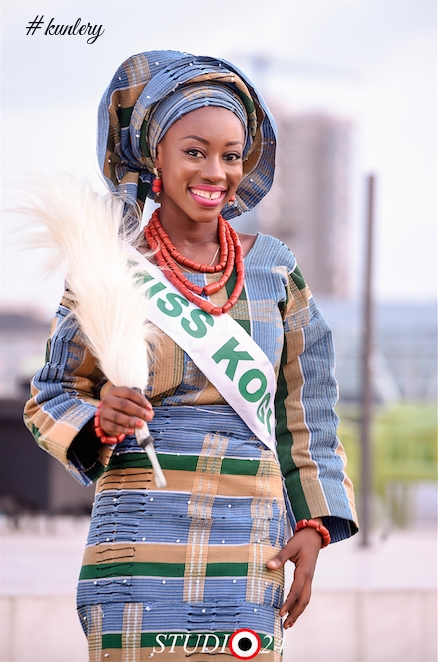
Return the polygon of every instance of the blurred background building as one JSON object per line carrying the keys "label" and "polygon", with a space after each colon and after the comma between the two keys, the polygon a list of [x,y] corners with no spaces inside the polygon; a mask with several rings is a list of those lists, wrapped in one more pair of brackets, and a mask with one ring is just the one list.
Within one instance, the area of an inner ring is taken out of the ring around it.
{"label": "blurred background building", "polygon": [[335,298],[347,298],[351,293],[350,257],[351,253],[351,212],[350,208],[351,170],[351,123],[328,115],[312,114],[289,115],[283,107],[274,110],[279,134],[276,172],[274,184],[269,196],[260,203],[257,213],[260,229],[265,233],[274,234],[293,250],[314,294]]}

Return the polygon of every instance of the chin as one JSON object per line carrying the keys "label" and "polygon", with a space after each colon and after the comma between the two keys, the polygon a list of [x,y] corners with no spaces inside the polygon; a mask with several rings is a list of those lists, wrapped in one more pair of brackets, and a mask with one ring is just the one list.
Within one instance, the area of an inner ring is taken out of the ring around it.
{"label": "chin", "polygon": [[216,208],[210,208],[208,209],[200,208],[193,210],[188,214],[191,219],[196,222],[211,222],[217,219],[217,217],[221,214],[223,207],[218,207]]}

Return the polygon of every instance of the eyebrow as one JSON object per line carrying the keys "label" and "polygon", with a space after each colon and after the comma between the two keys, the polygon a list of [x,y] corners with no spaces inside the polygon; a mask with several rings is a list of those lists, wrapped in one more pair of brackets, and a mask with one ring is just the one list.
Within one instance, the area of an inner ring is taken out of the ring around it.
{"label": "eyebrow", "polygon": [[[207,145],[210,145],[209,141],[198,136],[194,135],[188,135],[181,139],[181,140],[190,139],[194,139],[203,143]],[[239,145],[243,146],[243,143],[240,141],[234,141],[226,143],[226,146],[237,145]]]}

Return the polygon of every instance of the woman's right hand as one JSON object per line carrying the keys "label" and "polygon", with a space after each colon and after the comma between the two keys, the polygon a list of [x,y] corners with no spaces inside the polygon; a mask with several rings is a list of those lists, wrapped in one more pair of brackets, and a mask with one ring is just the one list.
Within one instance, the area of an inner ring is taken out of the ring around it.
{"label": "woman's right hand", "polygon": [[109,392],[102,400],[99,410],[100,422],[100,426],[106,436],[116,437],[122,434],[129,435],[133,435],[136,428],[140,428],[144,426],[145,422],[151,421],[154,415],[152,406],[145,396],[132,388],[124,387],[113,387]]}

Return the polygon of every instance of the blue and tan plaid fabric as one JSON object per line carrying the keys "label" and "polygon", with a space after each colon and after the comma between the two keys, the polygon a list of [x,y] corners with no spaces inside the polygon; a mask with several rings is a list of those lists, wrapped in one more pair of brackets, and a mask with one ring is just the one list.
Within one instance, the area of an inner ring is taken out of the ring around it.
{"label": "blue and tan plaid fabric", "polygon": [[[150,153],[151,163],[156,158],[157,146],[168,130],[178,119],[191,112],[200,108],[210,106],[224,108],[234,113],[243,124],[245,139],[243,154],[244,159],[251,147],[253,135],[256,131],[256,121],[253,127],[253,133],[249,131],[249,118],[243,100],[229,88],[222,84],[205,82],[196,82],[178,88],[152,108],[148,120],[144,120],[147,124],[147,137],[146,144],[141,151]],[[253,109],[252,114],[255,119],[255,113]],[[250,99],[248,91],[248,101]]]}
{"label": "blue and tan plaid fabric", "polygon": [[[243,105],[247,119],[247,142],[245,147],[244,176],[237,190],[235,202],[224,207],[221,213],[228,220],[253,208],[266,194],[272,186],[275,165],[276,125],[264,101],[244,74],[225,60],[172,51],[153,51],[132,56],[121,65],[115,74],[100,103],[98,117],[98,159],[101,170],[110,189],[122,195],[129,205],[142,204],[147,197],[152,198],[153,160],[156,143],[170,125],[185,113],[210,104],[229,108],[241,116],[239,105]],[[171,117],[164,117],[161,112],[154,116],[156,106],[165,104],[168,98]],[[211,91],[215,85],[218,89],[213,95]],[[149,145],[148,136],[152,138]]]}
{"label": "blue and tan plaid fabric", "polygon": [[[220,643],[214,659],[232,660],[226,644],[232,632],[243,627],[256,631],[267,648],[266,661],[279,662],[282,631],[278,610],[282,600],[283,574],[266,570],[265,563],[284,544],[286,511],[290,506],[293,518],[323,517],[334,542],[357,532],[352,485],[345,473],[345,454],[336,436],[337,418],[333,410],[337,398],[331,333],[299,271],[293,254],[277,239],[260,234],[245,259],[245,289],[230,313],[268,355],[277,374],[276,429],[280,467],[186,354],[168,337],[158,330],[153,349],[148,395],[157,412],[150,427],[168,484],[164,490],[156,490],[148,457],[130,436],[113,450],[91,442],[85,450],[76,436],[93,417],[98,401],[111,387],[85,345],[83,336],[73,318],[65,319],[73,305],[68,291],[59,307],[48,346],[47,363],[32,381],[32,396],[25,408],[25,420],[40,445],[53,455],[83,484],[97,479],[97,490],[78,591],[78,610],[88,638],[91,662],[108,660],[148,660],[157,641],[176,642],[169,660],[186,660],[186,650],[195,650],[198,635],[214,632]],[[230,278],[227,289],[210,297],[217,305],[223,305],[234,285]],[[191,274],[192,280],[217,279],[220,275]],[[204,662],[200,647],[191,659]],[[288,496],[283,497],[283,476]]]}

